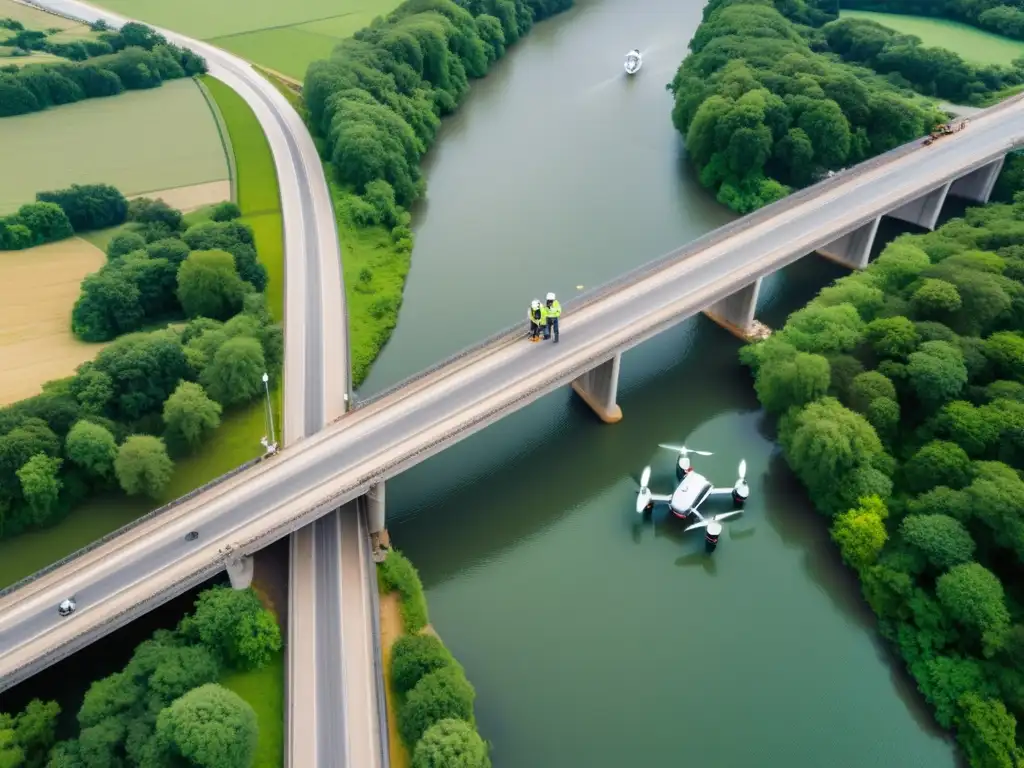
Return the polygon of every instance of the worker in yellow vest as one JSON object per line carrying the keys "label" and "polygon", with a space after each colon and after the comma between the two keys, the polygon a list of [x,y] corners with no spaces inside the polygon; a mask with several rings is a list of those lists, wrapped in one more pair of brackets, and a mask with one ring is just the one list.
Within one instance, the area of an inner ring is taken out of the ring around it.
{"label": "worker in yellow vest", "polygon": [[539,300],[535,299],[531,303],[530,309],[528,311],[528,317],[530,324],[531,342],[539,342],[542,329],[546,329],[546,311],[544,306],[542,306]]}
{"label": "worker in yellow vest", "polygon": [[549,292],[546,297],[546,305],[544,309],[546,310],[546,325],[544,339],[550,339],[553,333],[555,343],[559,342],[559,318],[561,314],[561,307],[553,292]]}

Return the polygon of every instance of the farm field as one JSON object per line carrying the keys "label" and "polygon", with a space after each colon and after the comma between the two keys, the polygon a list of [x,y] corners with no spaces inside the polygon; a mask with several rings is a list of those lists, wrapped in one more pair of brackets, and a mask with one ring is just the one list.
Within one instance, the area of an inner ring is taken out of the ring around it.
{"label": "farm field", "polygon": [[104,253],[84,240],[76,237],[22,251],[0,251],[0,406],[38,394],[44,382],[72,375],[79,364],[91,359],[103,348],[103,344],[90,344],[75,339],[70,328],[71,311],[78,296],[80,283],[86,275],[99,269],[106,260]]}
{"label": "farm field", "polygon": [[1024,56],[1024,43],[977,29],[968,25],[948,20],[895,14],[864,11],[842,10],[840,18],[856,18],[874,21],[902,33],[918,36],[925,45],[945,48],[958,54],[965,60],[979,65],[1010,64],[1014,59]]}
{"label": "farm field", "polygon": [[[15,211],[20,204],[32,201],[37,191],[61,188],[73,183],[110,183],[129,196],[226,180],[229,176],[225,150],[208,103],[194,81],[185,79],[170,81],[156,89],[128,92],[109,99],[94,99],[0,120],[0,146],[4,147],[4,173],[0,175],[0,216]],[[55,148],[59,148],[60,162],[53,162]]]}
{"label": "farm field", "polygon": [[22,23],[26,28],[43,31],[51,29],[68,30],[79,28],[89,29],[88,27],[76,21],[68,19],[10,0],[0,0],[0,18],[9,18]]}
{"label": "farm field", "polygon": [[204,40],[290,77],[302,80],[309,62],[328,56],[337,43],[370,23],[374,17],[385,14],[399,4],[399,0],[298,0],[286,3],[269,0],[177,0],[173,3],[162,0],[102,0],[101,5],[122,14]]}

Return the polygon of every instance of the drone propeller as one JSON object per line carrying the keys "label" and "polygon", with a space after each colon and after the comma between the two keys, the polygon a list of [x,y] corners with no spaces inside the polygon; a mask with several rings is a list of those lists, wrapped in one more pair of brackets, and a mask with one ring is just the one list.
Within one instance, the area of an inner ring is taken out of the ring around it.
{"label": "drone propeller", "polygon": [[745,459],[740,462],[738,470],[738,474],[739,482],[745,482],[745,479],[747,467]]}
{"label": "drone propeller", "polygon": [[648,486],[651,474],[651,469],[649,465],[643,469],[640,479],[640,487],[638,494],[636,505],[636,513],[642,514],[651,501],[651,492]]}
{"label": "drone propeller", "polygon": [[685,457],[690,453],[703,456],[709,456],[714,455],[710,452],[690,449],[685,446],[679,446],[668,444],[658,444],[661,448],[674,451]]}

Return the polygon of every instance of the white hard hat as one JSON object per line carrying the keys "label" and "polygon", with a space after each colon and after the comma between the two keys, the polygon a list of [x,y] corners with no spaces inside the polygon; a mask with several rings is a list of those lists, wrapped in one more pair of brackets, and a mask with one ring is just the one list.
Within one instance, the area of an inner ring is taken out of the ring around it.
{"label": "white hard hat", "polygon": [[540,301],[536,299],[534,299],[531,303],[531,307],[534,309],[538,309],[540,306]]}
{"label": "white hard hat", "polygon": [[546,297],[547,302],[548,301],[554,301],[556,297],[554,292],[549,292]]}

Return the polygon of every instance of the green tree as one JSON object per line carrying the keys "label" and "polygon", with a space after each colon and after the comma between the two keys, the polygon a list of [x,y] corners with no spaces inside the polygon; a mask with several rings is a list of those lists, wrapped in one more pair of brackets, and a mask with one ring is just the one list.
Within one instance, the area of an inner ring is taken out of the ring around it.
{"label": "green tree", "polygon": [[771,365],[760,368],[754,384],[760,401],[769,412],[782,413],[794,406],[800,406],[824,396],[828,390],[831,378],[831,371],[828,360],[821,356],[793,350],[791,358],[778,360]]}
{"label": "green tree", "polygon": [[942,571],[971,561],[975,548],[975,542],[961,522],[946,515],[909,515],[901,522],[900,531],[905,540],[921,550],[936,569]]}
{"label": "green tree", "polygon": [[220,404],[210,399],[199,384],[183,381],[164,403],[163,420],[169,435],[181,440],[193,448],[198,446],[208,434],[219,426],[222,409]]}
{"label": "green tree", "polygon": [[101,270],[85,277],[81,287],[81,293],[72,311],[72,331],[80,340],[94,342],[108,341],[122,334],[137,330],[142,324],[144,317],[140,291],[127,275],[119,271]]}
{"label": "green tree", "polygon": [[872,403],[879,398],[883,398],[894,401],[898,399],[895,387],[890,379],[877,371],[866,371],[855,376],[851,383],[849,393],[849,401],[852,408],[857,411],[866,414]]}
{"label": "green tree", "polygon": [[455,663],[451,655],[438,638],[427,634],[402,635],[392,647],[391,664],[392,683],[398,693],[404,693],[410,690],[426,675]]}
{"label": "green tree", "polygon": [[919,316],[927,318],[940,318],[945,317],[959,310],[962,305],[961,297],[955,285],[944,280],[932,279],[925,279],[912,295],[911,300],[914,307]]}
{"label": "green tree", "polygon": [[33,513],[33,522],[38,525],[49,521],[56,510],[62,483],[58,476],[59,470],[63,462],[59,459],[50,457],[43,453],[39,453],[32,456],[17,472],[21,485],[22,493]]}
{"label": "green tree", "polygon": [[819,510],[831,515],[844,511],[854,505],[861,496],[870,495],[857,475],[857,471],[874,469],[872,463],[881,459],[883,455],[882,446],[877,434],[864,417],[845,408],[834,398],[823,398],[807,406],[795,414],[787,414],[780,423],[780,439],[790,466],[805,485]]}
{"label": "green tree", "polygon": [[399,713],[399,728],[407,745],[415,745],[431,726],[443,720],[450,718],[473,722],[473,706],[475,691],[459,668],[447,667],[424,676],[409,693]]}
{"label": "green tree", "polygon": [[217,204],[211,211],[210,219],[215,222],[219,222],[230,221],[241,217],[241,210],[235,203],[228,201]]}
{"label": "green tree", "polygon": [[923,493],[938,485],[946,486],[960,490],[971,482],[973,471],[971,461],[966,452],[959,446],[954,443],[939,441],[932,441],[921,448],[913,455],[903,468],[903,479],[907,489],[913,493]]}
{"label": "green tree", "polygon": [[66,214],[75,233],[120,225],[125,221],[128,204],[122,193],[114,187],[103,184],[72,184],[69,188],[46,192],[40,192],[36,194],[37,201],[57,204]]}
{"label": "green tree", "polygon": [[245,290],[244,285],[236,270],[234,256],[224,251],[192,251],[177,272],[177,296],[187,315],[191,317],[201,316],[224,320],[240,311]]}
{"label": "green tree", "polygon": [[107,255],[110,260],[118,259],[129,253],[140,250],[146,249],[146,240],[139,234],[132,231],[126,231],[118,234],[113,237],[108,244],[107,249]]}
{"label": "green tree", "polygon": [[486,744],[470,724],[459,719],[446,719],[438,722],[427,729],[415,748],[412,759],[412,768],[490,768],[491,764]]}
{"label": "green tree", "polygon": [[862,570],[876,561],[887,540],[887,534],[884,522],[888,512],[883,501],[876,496],[861,499],[859,506],[836,516],[832,528],[831,535],[838,545],[845,561],[857,570]]}
{"label": "green tree", "polygon": [[263,388],[262,375],[267,370],[262,346],[258,340],[246,337],[238,337],[227,340],[218,348],[209,364],[203,371],[200,379],[205,389],[213,399],[226,406],[248,402],[260,396]]}
{"label": "green tree", "polygon": [[988,655],[1001,648],[1010,627],[1010,617],[1006,607],[1003,588],[998,578],[990,571],[978,563],[956,565],[936,581],[936,594],[947,611],[957,620],[974,631]]}
{"label": "green tree", "polygon": [[957,737],[972,766],[980,768],[1013,768],[1018,765],[1016,741],[1016,721],[1001,701],[991,698],[984,699],[970,691],[960,701],[961,713],[957,719]]}
{"label": "green tree", "polygon": [[235,590],[223,587],[214,587],[201,593],[196,601],[194,613],[184,618],[179,625],[179,631],[186,637],[202,643],[221,658],[226,664],[239,669],[250,669],[257,668],[267,663],[271,655],[281,649],[280,631],[272,615],[264,609],[253,590]]}
{"label": "green tree", "polygon": [[912,321],[905,317],[898,316],[877,319],[868,324],[865,330],[865,337],[873,352],[881,358],[901,359],[906,357],[918,347],[920,339],[917,330]]}
{"label": "green tree", "polygon": [[65,453],[69,459],[95,477],[106,478],[111,476],[118,451],[115,439],[109,430],[102,426],[86,420],[76,422],[65,439]]}
{"label": "green tree", "polygon": [[910,382],[919,399],[926,407],[933,409],[954,398],[962,391],[967,382],[968,377],[962,352],[947,342],[941,341],[926,341],[917,350],[909,356],[907,370]]}
{"label": "green tree", "polygon": [[[34,698],[17,717],[14,723],[14,731],[17,742],[24,751],[24,765],[28,768],[40,768],[46,764],[47,755],[56,740],[57,720],[62,710],[56,701],[45,702]],[[0,766],[3,766],[3,748],[0,746]]]}
{"label": "green tree", "polygon": [[164,442],[159,438],[147,435],[134,435],[127,438],[119,449],[114,465],[115,473],[122,489],[129,495],[144,494],[157,499],[170,482],[173,472],[173,463],[169,457]]}
{"label": "green tree", "polygon": [[58,241],[72,236],[74,232],[67,216],[59,206],[53,203],[39,202],[26,204],[20,207],[16,215],[17,222],[28,228],[32,232],[35,244]]}
{"label": "green tree", "polygon": [[258,726],[256,715],[251,706],[235,693],[211,682],[192,690],[176,700],[159,714],[156,721],[156,736],[161,752],[171,759],[198,768],[250,768],[257,746]]}
{"label": "green tree", "polygon": [[24,765],[25,752],[17,741],[16,733],[13,726],[13,720],[5,714],[0,713],[0,768],[19,768]]}
{"label": "green tree", "polygon": [[995,367],[996,375],[1024,382],[1024,339],[1018,333],[1006,332],[999,332],[991,335],[984,343],[984,353]]}

